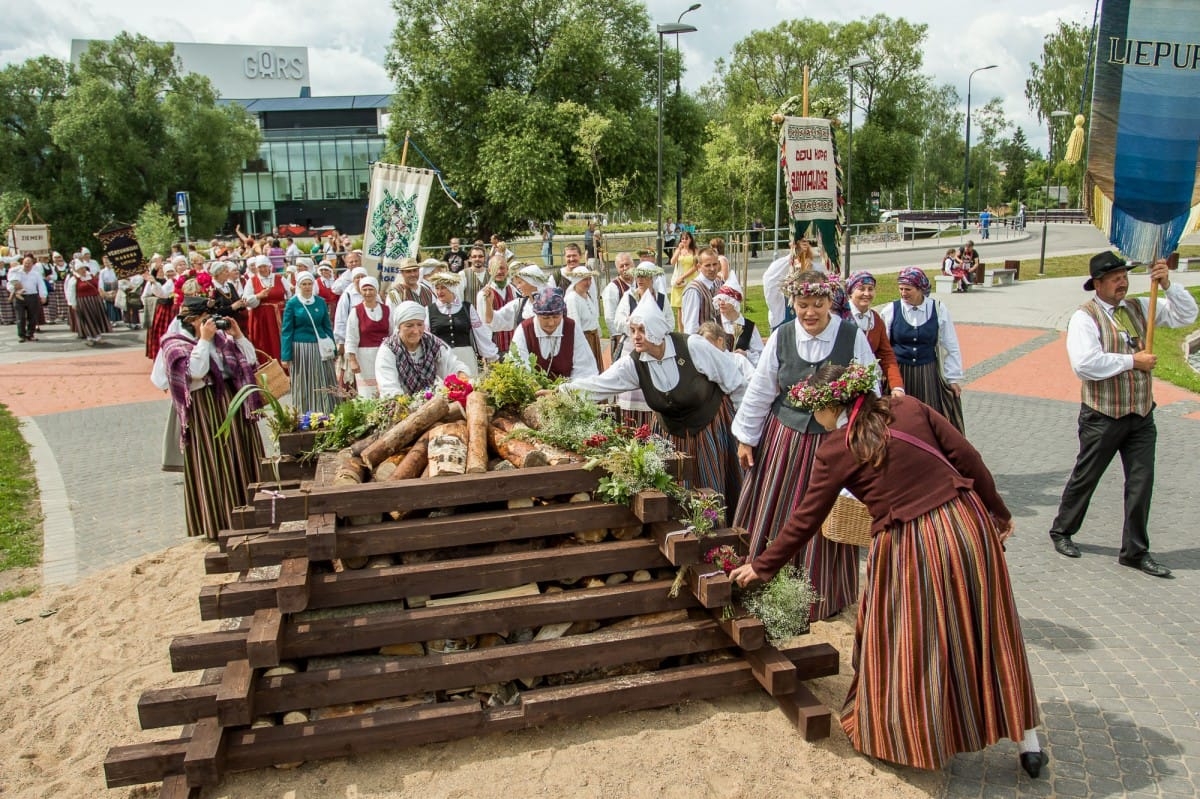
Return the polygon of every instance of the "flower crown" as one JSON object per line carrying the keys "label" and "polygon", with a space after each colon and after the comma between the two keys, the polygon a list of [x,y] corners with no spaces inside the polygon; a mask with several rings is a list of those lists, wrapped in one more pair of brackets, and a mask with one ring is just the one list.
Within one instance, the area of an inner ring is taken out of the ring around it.
{"label": "flower crown", "polygon": [[840,287],[840,280],[836,275],[827,274],[821,281],[809,281],[801,280],[799,275],[803,273],[796,273],[785,279],[781,285],[781,290],[784,295],[789,297],[804,296],[832,296],[835,287]]}
{"label": "flower crown", "polygon": [[786,399],[789,404],[802,410],[812,412],[835,405],[846,405],[859,396],[872,392],[876,387],[879,375],[876,363],[864,365],[852,360],[841,376],[832,382],[813,385],[804,380],[792,386],[788,391]]}

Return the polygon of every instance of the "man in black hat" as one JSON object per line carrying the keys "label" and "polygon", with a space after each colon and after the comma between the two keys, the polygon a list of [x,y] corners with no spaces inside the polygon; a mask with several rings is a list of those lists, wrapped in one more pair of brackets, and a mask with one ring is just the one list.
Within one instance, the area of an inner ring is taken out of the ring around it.
{"label": "man in black hat", "polygon": [[[1067,348],[1072,368],[1083,382],[1078,428],[1081,451],[1061,497],[1059,512],[1050,529],[1050,537],[1058,553],[1075,559],[1082,554],[1071,538],[1081,527],[1096,486],[1115,455],[1120,454],[1125,474],[1125,516],[1119,563],[1158,577],[1170,577],[1171,571],[1154,560],[1149,551],[1148,521],[1153,485],[1157,433],[1153,416],[1152,373],[1158,358],[1144,349],[1149,303],[1144,299],[1126,299],[1129,284],[1127,263],[1113,252],[1103,252],[1090,259],[1090,276],[1083,288],[1096,296],[1074,313],[1067,327]],[[1197,303],[1183,287],[1171,283],[1166,260],[1158,260],[1149,272],[1166,293],[1156,304],[1155,326],[1178,327],[1192,323],[1197,317]]]}

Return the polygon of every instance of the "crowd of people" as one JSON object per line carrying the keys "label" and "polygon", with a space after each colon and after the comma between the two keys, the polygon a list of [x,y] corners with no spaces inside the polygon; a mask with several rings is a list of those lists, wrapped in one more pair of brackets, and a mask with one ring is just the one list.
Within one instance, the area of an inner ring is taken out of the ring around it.
{"label": "crowd of people", "polygon": [[[739,584],[769,578],[788,562],[805,570],[817,595],[809,620],[828,619],[858,602],[854,678],[841,723],[857,749],[878,758],[921,768],[941,768],[954,753],[978,750],[1006,737],[1020,742],[1021,766],[1035,778],[1046,763],[1037,738],[1038,711],[1002,549],[1013,522],[990,473],[966,436],[961,397],[963,363],[951,315],[919,268],[898,273],[900,299],[875,309],[875,276],[860,270],[843,281],[828,272],[818,243],[799,238],[762,276],[770,330],[760,330],[742,314],[744,297],[718,238],[702,248],[681,228],[669,279],[650,252],[616,254],[616,277],[600,285],[583,248],[568,243],[559,270],[516,259],[501,239],[465,247],[455,238],[443,259],[385,259],[373,277],[355,249],[303,252],[290,241],[240,239],[236,250],[215,241],[208,251],[153,257],[140,279],[118,277],[82,250],[68,267],[57,253],[47,266],[28,256],[6,275],[21,339],[36,340],[37,327],[65,311],[74,330],[92,344],[115,324],[144,325],[153,381],[173,399],[166,441],[185,473],[188,534],[215,537],[258,474],[262,445],[252,414],[263,400],[251,393],[233,415],[231,405],[261,365],[276,359],[291,376],[291,403],[302,412],[329,412],[347,396],[386,397],[420,393],[453,374],[467,381],[508,352],[597,401],[613,403],[627,425],[648,426],[694,460],[688,487],[710,489],[725,498],[732,524],[748,531],[748,562],[732,573]],[[1109,308],[1123,300],[1125,263],[1108,254],[1094,258],[1088,288],[1110,305],[1085,306],[1071,323],[1068,347],[1085,387],[1085,412],[1111,421],[1094,435],[1081,433],[1081,455],[1051,536],[1058,551],[1069,557],[1092,491],[1116,451],[1126,459],[1132,495],[1121,562],[1159,576],[1169,572],[1152,559],[1145,527],[1154,450],[1148,376],[1154,363],[1137,350],[1149,311],[1139,303],[1127,317]],[[874,521],[864,586],[860,587],[858,548],[817,534],[843,488],[865,503]],[[1158,315],[1168,325],[1194,321],[1197,309],[1186,292],[1170,288]],[[228,443],[215,444],[214,435],[228,415]],[[955,263],[978,257],[969,243]],[[1164,265],[1153,273],[1169,288]],[[601,320],[610,344],[602,350]]]}

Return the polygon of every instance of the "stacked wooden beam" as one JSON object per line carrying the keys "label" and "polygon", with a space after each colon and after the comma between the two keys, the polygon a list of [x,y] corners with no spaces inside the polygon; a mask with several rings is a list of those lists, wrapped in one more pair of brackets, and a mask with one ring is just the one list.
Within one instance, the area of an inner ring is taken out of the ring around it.
{"label": "stacked wooden beam", "polygon": [[[109,787],[164,780],[163,796],[185,796],[224,773],[510,730],[592,715],[662,706],[760,687],[774,696],[808,741],[829,735],[830,714],[800,682],[838,672],[838,653],[826,644],[779,650],[767,644],[757,619],[725,617],[732,589],[725,575],[700,563],[703,549],[739,539],[732,529],[701,542],[671,519],[666,496],[644,492],[630,508],[587,500],[599,477],[576,464],[336,487],[328,485],[335,461],[325,455],[312,482],[290,490],[262,492],[237,515],[244,527],[224,532],[207,568],[238,572],[237,579],[201,590],[201,618],[226,620],[227,630],[176,637],[169,648],[173,670],[203,672],[195,685],[146,692],[137,705],[142,728],[183,727],[175,737],[111,749],[104,765]],[[669,589],[680,567],[688,567],[684,590],[672,597]]]}

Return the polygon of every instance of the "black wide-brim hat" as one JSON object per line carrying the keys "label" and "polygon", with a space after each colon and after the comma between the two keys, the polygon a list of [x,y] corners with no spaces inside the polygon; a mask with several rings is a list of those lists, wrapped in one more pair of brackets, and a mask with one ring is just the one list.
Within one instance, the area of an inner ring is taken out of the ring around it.
{"label": "black wide-brim hat", "polygon": [[1084,291],[1094,291],[1094,279],[1116,270],[1126,270],[1130,268],[1126,261],[1111,251],[1105,251],[1092,257],[1089,263],[1090,277],[1083,285]]}

